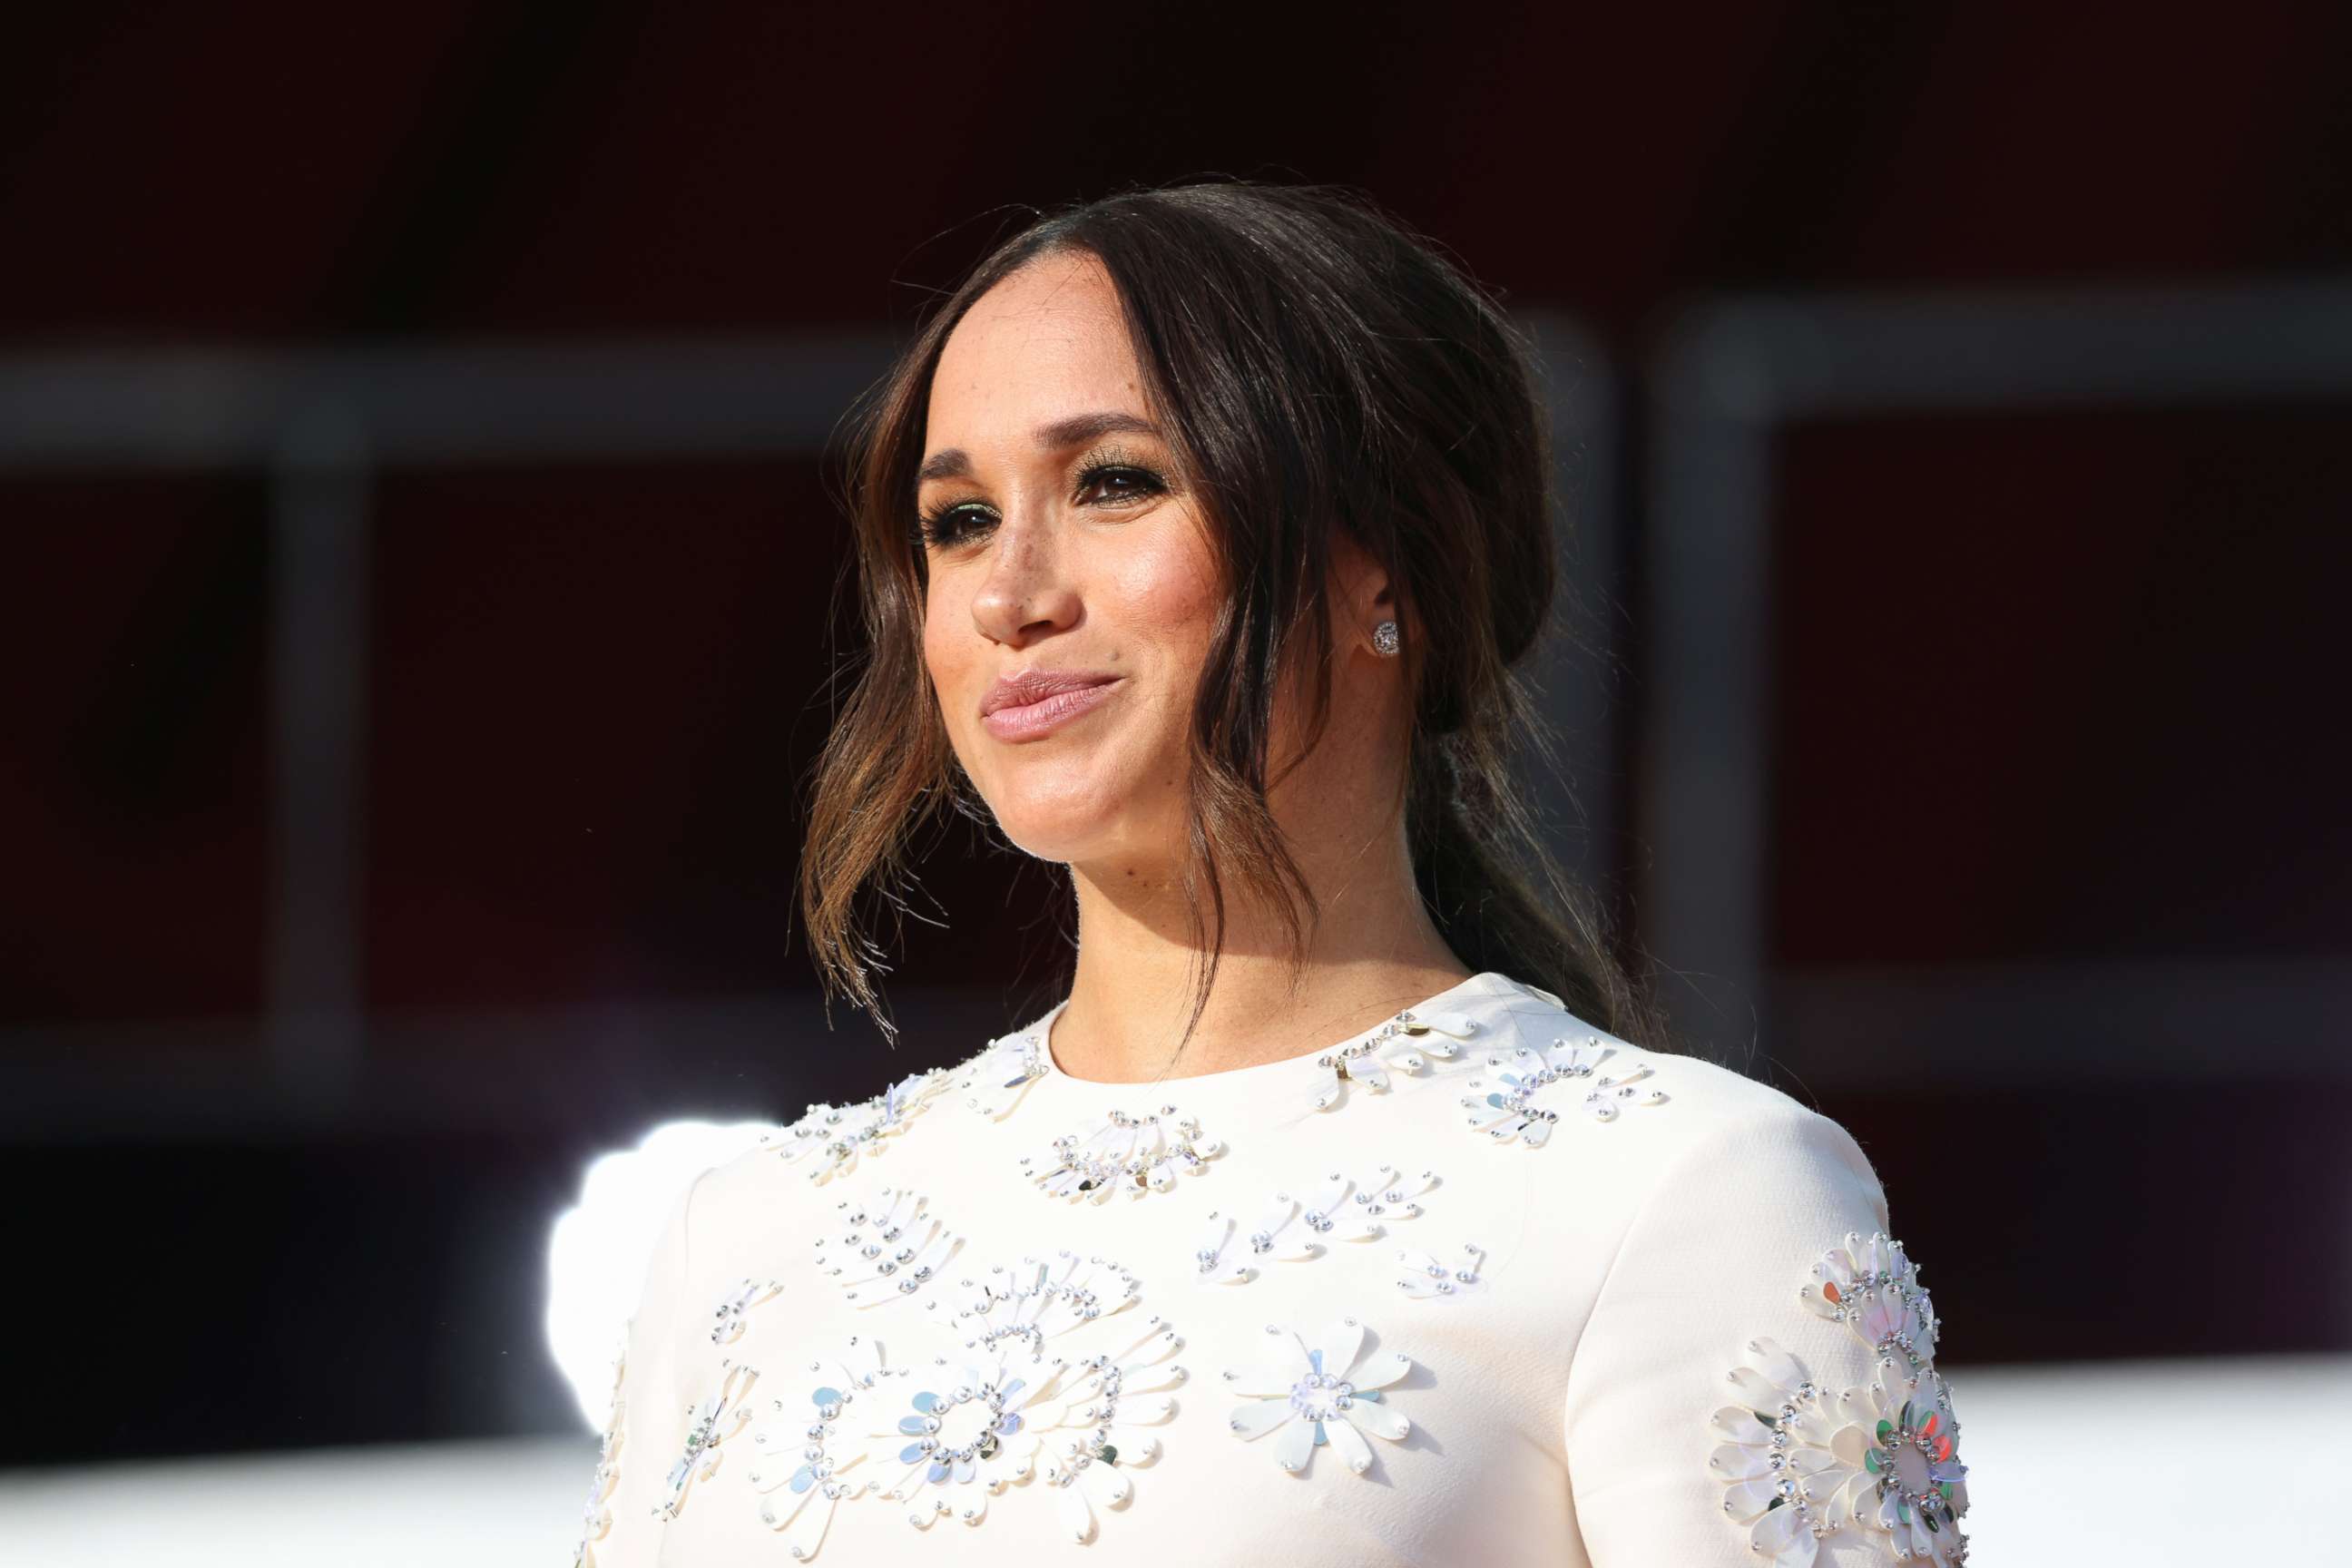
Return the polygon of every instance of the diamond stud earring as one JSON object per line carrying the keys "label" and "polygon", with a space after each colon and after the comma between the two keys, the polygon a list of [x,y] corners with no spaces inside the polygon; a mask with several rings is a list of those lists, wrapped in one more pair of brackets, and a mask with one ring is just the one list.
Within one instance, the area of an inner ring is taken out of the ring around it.
{"label": "diamond stud earring", "polygon": [[1381,657],[1393,657],[1400,651],[1401,640],[1397,624],[1392,620],[1382,620],[1373,628],[1373,641],[1375,651]]}

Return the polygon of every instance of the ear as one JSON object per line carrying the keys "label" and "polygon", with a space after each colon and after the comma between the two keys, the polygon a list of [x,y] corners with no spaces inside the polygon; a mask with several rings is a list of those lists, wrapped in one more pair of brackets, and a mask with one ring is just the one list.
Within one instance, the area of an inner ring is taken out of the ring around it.
{"label": "ear", "polygon": [[1376,624],[1396,618],[1396,598],[1387,569],[1343,529],[1334,531],[1331,585],[1331,599],[1335,641],[1370,648]]}

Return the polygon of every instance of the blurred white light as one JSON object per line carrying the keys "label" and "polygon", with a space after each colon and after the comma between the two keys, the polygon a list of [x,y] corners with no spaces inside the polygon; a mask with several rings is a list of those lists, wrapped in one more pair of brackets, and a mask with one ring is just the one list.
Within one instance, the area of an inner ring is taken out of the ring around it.
{"label": "blurred white light", "polygon": [[736,1157],[778,1129],[771,1123],[682,1121],[656,1126],[635,1149],[602,1155],[587,1167],[578,1205],[555,1219],[550,1239],[546,1327],[551,1352],[592,1430],[602,1432],[609,1417],[615,1363],[628,1321],[636,1310],[660,1230],[681,1194],[703,1171]]}

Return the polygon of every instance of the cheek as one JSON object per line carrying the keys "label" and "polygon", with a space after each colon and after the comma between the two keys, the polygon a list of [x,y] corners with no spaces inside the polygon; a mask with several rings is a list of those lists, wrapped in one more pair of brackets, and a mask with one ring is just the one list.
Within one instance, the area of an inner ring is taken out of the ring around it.
{"label": "cheek", "polygon": [[1189,521],[1154,532],[1116,558],[1109,579],[1115,585],[1121,630],[1150,644],[1172,672],[1197,669],[1204,656],[1221,596],[1214,560]]}

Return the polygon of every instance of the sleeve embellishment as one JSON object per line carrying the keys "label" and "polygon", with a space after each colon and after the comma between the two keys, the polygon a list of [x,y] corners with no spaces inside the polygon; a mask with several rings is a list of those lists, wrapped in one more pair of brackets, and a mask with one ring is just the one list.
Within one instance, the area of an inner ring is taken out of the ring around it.
{"label": "sleeve embellishment", "polygon": [[1932,1363],[1938,1321],[1901,1245],[1885,1237],[1850,1235],[1816,1262],[1801,1296],[1816,1313],[1846,1326],[1877,1358],[1874,1382],[1839,1392],[1820,1386],[1800,1361],[1769,1338],[1748,1345],[1750,1362],[1727,1374],[1741,1402],[1716,1411],[1710,1425],[1718,1443],[1708,1458],[1709,1471],[1725,1488],[1726,1517],[1748,1530],[1751,1549],[1777,1568],[1811,1568],[1821,1540],[1852,1527],[1881,1538],[1895,1559],[1958,1568],[1969,1552],[1958,1521],[1969,1504],[1949,1389]]}
{"label": "sleeve embellishment", "polygon": [[1212,1211],[1193,1258],[1193,1278],[1201,1283],[1245,1284],[1258,1278],[1258,1260],[1305,1261],[1327,1256],[1327,1242],[1363,1242],[1383,1237],[1387,1222],[1414,1219],[1423,1212],[1417,1199],[1439,1184],[1433,1171],[1408,1180],[1400,1176],[1393,1166],[1384,1164],[1359,1180],[1335,1171],[1323,1179],[1306,1204],[1286,1192],[1276,1193],[1254,1226],[1245,1231],[1235,1217]]}
{"label": "sleeve embellishment", "polygon": [[1422,1015],[1409,1009],[1398,1013],[1360,1041],[1314,1059],[1309,1105],[1316,1110],[1328,1110],[1342,1101],[1347,1083],[1358,1084],[1372,1093],[1385,1092],[1391,1086],[1391,1073],[1418,1074],[1426,1069],[1429,1057],[1452,1060],[1461,1049],[1458,1042],[1469,1040],[1480,1031],[1480,1024],[1469,1016],[1448,1012]]}
{"label": "sleeve embellishment", "polygon": [[1053,1140],[1050,1168],[1039,1173],[1031,1155],[1019,1157],[1028,1179],[1048,1195],[1100,1204],[1118,1191],[1132,1198],[1172,1191],[1180,1175],[1198,1175],[1225,1150],[1222,1141],[1203,1138],[1199,1121],[1167,1104],[1153,1114],[1139,1115],[1115,1110],[1088,1129]]}
{"label": "sleeve embellishment", "polygon": [[614,1390],[607,1426],[602,1437],[599,1453],[583,1517],[583,1532],[574,1556],[574,1568],[593,1568],[595,1558],[594,1545],[608,1534],[612,1521],[608,1502],[618,1478],[618,1458],[623,1444],[624,1408],[621,1392],[625,1366],[625,1352],[614,1362]]}
{"label": "sleeve embellishment", "polygon": [[750,1414],[741,1403],[758,1379],[757,1370],[739,1363],[722,1363],[727,1367],[717,1390],[698,1405],[689,1407],[690,1423],[679,1458],[667,1477],[668,1497],[654,1510],[665,1521],[676,1518],[683,1510],[695,1479],[709,1479],[720,1467],[723,1442],[742,1428]]}
{"label": "sleeve embellishment", "polygon": [[1811,1279],[1799,1290],[1801,1299],[1815,1314],[1846,1325],[1858,1340],[1876,1352],[1882,1369],[1900,1365],[1914,1373],[1932,1365],[1939,1324],[1927,1292],[1900,1243],[1877,1233],[1866,1239],[1850,1232],[1842,1245],[1830,1247],[1811,1268]]}
{"label": "sleeve embellishment", "polygon": [[[1619,1047],[1600,1035],[1590,1035],[1579,1043],[1558,1037],[1541,1048],[1519,1045],[1507,1053],[1490,1054],[1484,1064],[1493,1079],[1473,1078],[1460,1104],[1470,1112],[1467,1124],[1501,1144],[1516,1136],[1524,1146],[1536,1149],[1548,1142],[1560,1114],[1552,1102],[1575,1103],[1598,1122],[1615,1121],[1622,1107],[1663,1105],[1668,1097],[1657,1089],[1638,1087],[1654,1076],[1652,1068],[1640,1061],[1615,1065]],[[1568,1098],[1580,1086],[1584,1091],[1580,1101]],[[1551,1086],[1564,1083],[1569,1089],[1551,1091]]]}
{"label": "sleeve embellishment", "polygon": [[1256,1368],[1223,1374],[1232,1390],[1253,1400],[1231,1409],[1228,1429],[1244,1442],[1275,1435],[1272,1449],[1276,1466],[1292,1475],[1305,1474],[1317,1447],[1331,1447],[1353,1474],[1366,1476],[1377,1462],[1366,1434],[1397,1443],[1410,1435],[1411,1421],[1389,1404],[1385,1394],[1414,1370],[1412,1360],[1395,1352],[1363,1352],[1370,1330],[1354,1318],[1342,1318],[1322,1328],[1311,1340],[1285,1325],[1266,1324]]}

